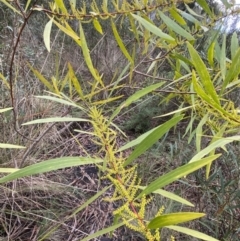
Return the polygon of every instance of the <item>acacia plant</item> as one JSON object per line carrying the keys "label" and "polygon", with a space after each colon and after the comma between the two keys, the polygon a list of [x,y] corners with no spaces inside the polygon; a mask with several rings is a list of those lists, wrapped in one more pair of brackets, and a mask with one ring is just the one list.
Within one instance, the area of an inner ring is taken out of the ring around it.
{"label": "acacia plant", "polygon": [[[67,167],[94,164],[100,169],[99,180],[107,179],[112,183],[87,201],[85,205],[79,207],[79,211],[85,207],[105,192],[108,188],[113,187],[112,197],[105,198],[105,202],[116,202],[118,206],[113,212],[114,222],[112,226],[88,236],[83,240],[90,240],[106,233],[112,232],[117,228],[123,225],[142,234],[148,240],[160,240],[162,227],[187,234],[197,238],[210,241],[216,239],[197,231],[176,225],[188,221],[204,216],[204,213],[190,212],[164,213],[164,206],[160,207],[154,216],[148,219],[146,215],[146,207],[150,205],[154,195],[161,195],[189,206],[194,206],[190,202],[162,189],[167,185],[189,174],[202,167],[207,166],[207,178],[212,162],[221,155],[215,153],[215,149],[235,140],[239,140],[239,135],[227,139],[223,138],[225,132],[238,127],[239,123],[238,110],[234,107],[234,103],[227,99],[228,92],[238,86],[239,62],[240,50],[234,35],[232,41],[232,60],[225,58],[225,41],[220,48],[218,43],[213,39],[209,47],[207,55],[207,61],[196,51],[195,44],[196,40],[206,33],[222,16],[215,16],[205,0],[197,0],[198,8],[202,10],[202,15],[189,7],[190,1],[175,1],[149,0],[129,1],[112,0],[92,1],[90,5],[83,1],[79,4],[73,0],[69,1],[69,6],[62,0],[50,1],[48,6],[33,5],[29,7],[34,1],[28,0],[24,8],[16,1],[9,2],[0,0],[23,18],[23,24],[19,36],[34,11],[41,11],[49,19],[42,34],[47,50],[51,52],[51,30],[54,23],[62,32],[74,40],[81,51],[91,77],[86,86],[84,82],[78,79],[71,64],[68,64],[68,71],[62,80],[53,77],[49,80],[43,76],[40,72],[29,64],[29,68],[46,87],[49,91],[49,95],[37,97],[50,101],[54,101],[75,109],[80,112],[84,113],[85,118],[56,116],[50,118],[34,120],[23,125],[57,122],[77,121],[90,123],[94,129],[88,133],[92,138],[92,142],[99,147],[98,152],[85,157],[63,157],[44,161],[15,170],[9,170],[10,174],[0,179],[0,183],[8,182],[24,176],[48,172]],[[137,158],[147,150],[160,138],[173,127],[177,125],[183,118],[190,119],[186,133],[190,130],[190,139],[195,133],[198,153],[186,164],[158,178],[147,186],[137,172]],[[116,118],[123,109],[147,95],[160,92],[169,94],[164,97],[166,101],[177,96],[183,103],[177,110],[168,114],[174,116],[165,123],[154,128],[128,143],[122,146],[117,145],[117,137],[124,134],[114,122]],[[125,65],[117,77],[106,83],[103,75],[94,65],[89,49],[85,26],[91,24],[96,31],[103,35],[105,21],[111,26],[112,33],[126,61]],[[135,76],[137,75],[153,79],[154,83],[145,83],[143,88],[126,98],[117,91],[127,85],[136,85]],[[205,149],[201,149],[201,139],[204,125],[211,132],[212,140]],[[121,36],[121,29],[125,23],[134,40],[130,46],[126,46]],[[159,69],[161,65],[167,65],[174,69],[174,74],[170,79],[160,76]],[[9,76],[12,104],[15,109],[12,72]],[[70,23],[71,19],[78,22],[79,30],[75,31]],[[117,107],[110,114],[106,107],[115,102]],[[130,155],[126,156],[125,150],[134,148]],[[48,231],[40,240],[48,237],[52,231]],[[193,124],[196,119],[199,123],[195,130]],[[183,114],[187,110],[191,110],[190,118],[187,113]],[[2,75],[0,77],[7,83],[7,78]],[[17,47],[17,43],[13,52],[13,59]],[[68,91],[63,93],[67,85]]]}

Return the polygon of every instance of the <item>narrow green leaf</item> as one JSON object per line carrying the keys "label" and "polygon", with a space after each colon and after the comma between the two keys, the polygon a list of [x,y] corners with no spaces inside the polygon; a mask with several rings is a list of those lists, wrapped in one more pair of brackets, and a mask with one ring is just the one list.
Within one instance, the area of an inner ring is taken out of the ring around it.
{"label": "narrow green leaf", "polygon": [[178,232],[179,232],[189,235],[198,239],[199,239],[207,241],[220,241],[216,239],[205,234],[201,232],[196,231],[188,228],[177,226],[173,226],[172,225],[164,227]]}
{"label": "narrow green leaf", "polygon": [[110,119],[110,121],[124,108],[128,106],[135,101],[146,95],[156,89],[162,86],[165,82],[160,82],[160,83],[152,85],[149,86],[136,92],[125,101],[115,110]]}
{"label": "narrow green leaf", "polygon": [[4,143],[0,143],[0,148],[8,148],[19,149],[23,149],[26,147],[22,146],[16,145]]}
{"label": "narrow green leaf", "polygon": [[165,15],[164,16],[163,12],[159,11],[160,16],[163,21],[169,28],[170,29],[177,33],[178,34],[182,36],[188,40],[190,41],[195,40],[193,36],[180,26],[175,22]]}
{"label": "narrow green leaf", "polygon": [[199,5],[204,9],[204,11],[212,17],[214,17],[214,15],[211,11],[209,7],[209,4],[204,0],[196,0]]}
{"label": "narrow green leaf", "polygon": [[199,18],[204,18],[204,17],[198,14],[189,7],[188,4],[184,3],[185,6],[187,11],[193,16],[195,16]]}
{"label": "narrow green leaf", "polygon": [[238,87],[240,83],[240,79],[239,79],[235,81],[233,81],[226,86],[226,89],[233,88],[234,86]]}
{"label": "narrow green leaf", "polygon": [[63,0],[55,0],[56,5],[61,9],[62,13],[67,14],[68,12],[64,4]]}
{"label": "narrow green leaf", "polygon": [[25,10],[24,11],[26,12],[29,6],[32,1],[33,0],[28,0],[25,6]]}
{"label": "narrow green leaf", "polygon": [[196,74],[194,70],[192,72],[192,82],[194,91],[198,94],[196,95],[206,101],[209,105],[213,105],[215,103],[211,98],[198,83],[196,78]]}
{"label": "narrow green leaf", "polygon": [[197,152],[200,152],[201,148],[201,142],[203,134],[202,128],[205,123],[207,122],[208,118],[208,113],[203,117],[202,118],[198,125],[196,129],[196,148]]}
{"label": "narrow green leaf", "polygon": [[152,129],[145,133],[141,135],[137,138],[129,142],[123,146],[119,148],[118,152],[120,152],[135,146],[142,142],[148,135],[158,128],[159,127],[156,127]]}
{"label": "narrow green leaf", "polygon": [[177,59],[178,59],[184,62],[188,65],[193,66],[192,62],[187,58],[182,55],[175,52],[169,55],[172,56],[170,57]]}
{"label": "narrow green leaf", "polygon": [[238,39],[237,34],[238,33],[234,32],[231,38],[231,58],[233,61],[235,54],[236,54],[238,49],[239,49],[239,43]]}
{"label": "narrow green leaf", "polygon": [[217,42],[213,41],[209,47],[208,50],[208,61],[211,67],[214,67],[214,55],[215,43]]}
{"label": "narrow green leaf", "polygon": [[4,84],[5,84],[8,89],[10,89],[10,86],[6,78],[0,73],[0,80],[1,78]]}
{"label": "narrow green leaf", "polygon": [[19,11],[15,8],[9,3],[5,0],[0,0],[0,2],[1,2],[7,6],[9,8],[14,11],[14,12],[20,14],[18,15],[22,15],[20,11]]}
{"label": "narrow green leaf", "polygon": [[14,168],[0,168],[0,173],[12,173],[17,171],[20,169]]}
{"label": "narrow green leaf", "polygon": [[40,119],[34,120],[23,124],[21,125],[26,125],[39,124],[44,123],[61,122],[90,122],[90,120],[80,118],[68,117],[53,117],[51,118]]}
{"label": "narrow green leaf", "polygon": [[78,105],[73,102],[72,102],[58,98],[50,96],[34,96],[38,98],[39,98],[53,101],[63,104],[75,107],[83,110],[83,109],[82,107]]}
{"label": "narrow green leaf", "polygon": [[206,158],[200,159],[199,160],[192,163],[185,164],[185,165],[178,168],[162,176],[151,183],[139,194],[137,198],[139,198],[143,196],[143,195],[147,195],[157,190],[158,189],[162,188],[167,185],[197,170],[211,162],[216,159],[221,155],[219,154],[217,155],[213,155]]}
{"label": "narrow green leaf", "polygon": [[[224,79],[225,81],[226,71],[226,34],[224,34],[223,38],[222,49],[221,47],[220,62],[220,67],[223,81]],[[221,93],[223,93],[223,89],[224,90],[222,87]]]}
{"label": "narrow green leaf", "polygon": [[52,17],[50,20],[45,26],[43,34],[43,39],[46,47],[48,51],[49,53],[51,49],[50,46],[50,36],[52,27],[53,19]]}
{"label": "narrow green leaf", "polygon": [[99,100],[91,103],[94,105],[103,105],[107,103],[112,102],[116,100],[120,99],[124,97],[124,95],[120,95],[122,96],[111,97],[113,98],[108,98],[103,100]]}
{"label": "narrow green leaf", "polygon": [[[221,49],[219,44],[216,40],[215,44],[214,57],[217,61],[219,63],[220,63],[220,59]],[[221,34],[217,33],[214,35],[218,37],[218,36]]]}
{"label": "narrow green leaf", "polygon": [[203,84],[205,92],[209,94],[216,103],[220,105],[220,101],[210,77],[209,73],[203,61],[196,51],[190,43],[187,43],[187,45],[189,52],[191,56],[192,61],[201,80],[202,85]]}
{"label": "narrow green leaf", "polygon": [[[162,196],[175,201],[183,204],[186,205],[193,207],[194,207],[194,204],[193,204],[185,199],[184,199],[177,195],[171,192],[165,191],[167,190],[159,189],[155,191],[152,193],[159,194]],[[147,187],[145,186],[138,186],[139,189],[143,190]]]}
{"label": "narrow green leaf", "polygon": [[38,174],[52,171],[64,168],[83,165],[94,164],[100,163],[104,161],[102,159],[98,159],[81,157],[63,157],[61,158],[51,159],[49,160],[34,164],[23,168],[19,170],[4,177],[0,178],[0,183],[4,183],[23,177]]}
{"label": "narrow green leaf", "polygon": [[124,225],[124,223],[122,222],[104,229],[97,232],[89,235],[85,238],[78,241],[85,241],[92,240],[97,237],[101,236],[101,235],[109,233]]}
{"label": "narrow green leaf", "polygon": [[194,162],[198,160],[207,155],[213,150],[220,147],[223,147],[228,144],[234,141],[240,141],[240,136],[236,135],[238,136],[226,137],[228,138],[222,138],[214,142],[196,154],[189,162],[190,163]]}
{"label": "narrow green leaf", "polygon": [[80,38],[70,26],[65,22],[65,26],[67,27],[65,27],[59,23],[55,20],[53,18],[53,21],[57,27],[61,30],[66,34],[72,38],[80,47],[81,45],[81,40]]}
{"label": "narrow green leaf", "polygon": [[230,67],[228,71],[227,72],[225,80],[223,84],[222,89],[225,89],[228,84],[232,81],[233,81],[233,79],[237,78],[240,72],[240,67],[239,69],[240,63],[240,48],[239,48],[236,53],[233,59]]}
{"label": "narrow green leaf", "polygon": [[201,26],[201,23],[195,18],[190,14],[186,13],[186,12],[179,9],[177,11],[186,19],[191,22],[199,26]]}
{"label": "narrow green leaf", "polygon": [[151,23],[139,16],[134,14],[131,14],[134,18],[142,24],[146,29],[154,34],[159,37],[171,43],[175,43],[176,42],[174,38],[167,34],[164,33],[160,30],[161,29],[157,27]]}
{"label": "narrow green leaf", "polygon": [[155,130],[148,135],[143,140],[135,149],[128,158],[125,162],[124,165],[125,166],[129,164],[135,159],[142,154],[148,149],[167,132],[180,121],[183,117],[181,114],[180,116],[174,117],[168,121],[156,128],[155,129]]}
{"label": "narrow green leaf", "polygon": [[170,225],[172,225],[189,221],[205,216],[205,214],[204,213],[186,212],[179,212],[181,213],[176,213],[164,214],[151,220],[147,227],[150,229],[155,229],[164,227]]}
{"label": "narrow green leaf", "polygon": [[52,92],[54,92],[54,88],[52,84],[37,70],[35,69],[28,63],[28,65],[31,70],[40,81]]}
{"label": "narrow green leaf", "polygon": [[164,114],[163,114],[159,116],[153,117],[156,118],[161,117],[165,117],[171,115],[184,112],[185,111],[189,109],[192,109],[196,106],[188,106],[186,107],[177,109],[177,110],[169,112],[170,113]]}
{"label": "narrow green leaf", "polygon": [[135,21],[132,15],[130,14],[128,14],[129,22],[130,20],[131,29],[133,32],[134,36],[139,44],[140,44],[139,36],[135,22]]}
{"label": "narrow green leaf", "polygon": [[97,18],[94,18],[93,21],[94,28],[101,34],[103,34],[102,28]]}
{"label": "narrow green leaf", "polygon": [[133,60],[125,47],[123,42],[122,39],[121,39],[116,27],[113,20],[111,18],[111,24],[114,36],[122,52],[127,59],[128,59],[131,64],[133,64]]}
{"label": "narrow green leaf", "polygon": [[60,95],[60,91],[58,87],[58,81],[53,75],[51,78],[52,82],[53,83],[51,83],[54,89],[54,93],[58,95]]}
{"label": "narrow green leaf", "polygon": [[[226,127],[228,126],[224,125],[223,125],[221,129],[214,135],[211,141],[208,145],[213,143],[217,140],[218,140],[224,136],[226,132]],[[210,174],[211,168],[211,164],[213,163],[209,163],[206,167],[206,179],[208,179]],[[213,149],[210,153],[210,155],[214,155],[216,150],[217,149]],[[225,147],[225,146],[220,147],[227,152],[226,148]]]}
{"label": "narrow green leaf", "polygon": [[225,110],[217,103],[206,93],[204,91],[201,87],[197,82],[194,70],[192,73],[192,78],[194,89],[198,96],[199,97],[206,101],[208,104],[216,110],[223,115],[227,116],[231,118],[232,118],[232,113],[230,113]]}
{"label": "narrow green leaf", "polygon": [[186,22],[176,10],[175,8],[171,8],[169,12],[170,12],[171,15],[175,20],[176,21],[180,24],[183,25],[187,25]]}
{"label": "narrow green leaf", "polygon": [[92,75],[99,84],[103,87],[104,87],[104,85],[96,69],[94,69],[93,65],[89,51],[87,44],[87,43],[83,29],[81,23],[80,24],[80,36],[82,41],[82,45],[81,45],[85,62],[86,63],[88,68]]}
{"label": "narrow green leaf", "polygon": [[83,101],[84,99],[84,95],[80,84],[79,81],[76,76],[72,67],[70,63],[68,63],[69,74],[69,78],[70,78],[75,88],[75,89],[79,95],[79,96]]}
{"label": "narrow green leaf", "polygon": [[0,113],[1,113],[14,109],[11,107],[7,107],[9,108],[0,109]]}

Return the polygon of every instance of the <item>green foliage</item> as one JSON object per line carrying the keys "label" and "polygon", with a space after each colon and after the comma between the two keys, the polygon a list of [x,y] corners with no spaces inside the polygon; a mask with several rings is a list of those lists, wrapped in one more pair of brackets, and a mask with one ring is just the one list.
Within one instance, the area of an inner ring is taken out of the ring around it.
{"label": "green foliage", "polygon": [[[24,11],[6,1],[0,0],[9,8],[23,17],[25,25],[33,12],[42,12],[50,19],[45,26],[43,33],[43,39],[47,50],[51,52],[51,35],[53,24],[74,41],[80,49],[86,66],[91,76],[86,88],[83,82],[78,79],[72,65],[68,63],[67,70],[63,77],[53,76],[50,80],[34,67],[28,64],[31,71],[50,92],[51,96],[38,96],[43,99],[53,101],[74,108],[78,112],[84,113],[85,118],[56,116],[27,122],[23,126],[54,122],[82,122],[90,124],[93,128],[88,132],[93,144],[98,146],[98,152],[92,153],[86,157],[65,157],[43,161],[17,170],[7,168],[0,171],[12,173],[0,179],[0,183],[4,183],[23,177],[47,172],[73,166],[93,164],[100,169],[99,180],[107,179],[111,184],[100,193],[103,194],[108,188],[113,187],[112,195],[103,199],[108,202],[114,202],[119,205],[113,212],[115,222],[112,226],[97,232],[84,239],[88,240],[114,230],[124,224],[129,228],[138,232],[149,241],[160,240],[162,228],[172,229],[201,239],[210,241],[215,239],[197,231],[174,225],[202,217],[205,213],[183,212],[163,213],[166,206],[161,206],[151,218],[147,216],[147,209],[152,203],[154,196],[159,194],[182,203],[189,204],[189,202],[177,196],[165,192],[161,189],[174,182],[201,168],[206,166],[206,178],[210,176],[211,164],[222,154],[215,154],[217,148],[226,149],[227,144],[240,140],[240,136],[225,137],[227,133],[236,132],[240,124],[239,111],[228,97],[229,93],[239,87],[240,49],[237,42],[237,38],[234,34],[231,41],[231,55],[230,60],[226,54],[226,41],[224,37],[221,47],[216,38],[212,40],[205,58],[198,52],[195,46],[196,41],[210,27],[217,22],[217,18],[205,0],[196,0],[205,13],[206,20],[198,20],[199,15],[187,7],[188,13],[177,8],[175,2],[135,1],[130,4],[128,0],[118,1],[108,1],[104,0],[100,3],[93,1],[86,7],[87,2],[83,1],[78,6],[76,1],[71,1],[68,7],[63,0],[56,0],[50,3],[48,10],[43,6],[34,6],[30,9],[31,1],[27,1]],[[142,178],[138,172],[138,158],[150,148],[164,135],[172,128],[177,126],[182,120],[188,118],[188,113],[184,115],[190,109],[190,120],[186,129],[186,135],[189,131],[189,141],[195,134],[197,154],[192,157],[188,163],[158,177],[148,185],[142,182]],[[89,23],[101,37],[104,33],[103,23],[108,23],[111,28],[112,34],[127,63],[121,75],[126,74],[129,80],[122,84],[120,77],[106,83],[101,72],[96,67],[90,50],[86,28]],[[115,121],[123,109],[143,99],[146,95],[152,95],[155,90],[165,93],[164,102],[174,98],[180,102],[178,111],[168,111],[174,116],[161,125],[152,128],[150,119],[156,114],[153,108],[145,108],[127,124],[127,128],[133,129],[137,132],[147,132],[122,146],[118,144],[118,138],[123,134]],[[139,73],[143,76],[154,79],[154,83],[149,84],[144,88],[139,84],[140,89],[109,110],[107,104],[113,104],[116,100],[123,99],[123,95],[116,92],[128,84],[133,85],[134,74]],[[134,38],[130,48],[126,47],[120,30],[124,22],[130,22],[129,30]],[[174,76],[172,80],[161,78],[159,68],[166,62],[174,69]],[[211,134],[211,141],[207,147],[201,148],[202,136]],[[12,82],[8,85],[5,75],[1,74],[1,78],[7,87],[13,91]],[[74,20],[78,22],[79,29],[75,30],[71,25],[69,20]],[[137,62],[140,55],[144,64],[140,73]],[[97,194],[87,201],[88,205],[99,196]],[[126,155],[125,151],[130,148],[135,148],[131,153]],[[195,24],[190,27],[186,24],[187,20]],[[151,19],[151,13],[156,14],[156,20]],[[154,50],[159,52],[155,58],[152,54]],[[45,239],[53,230],[44,235],[41,240]],[[82,205],[75,213],[83,209],[87,205]],[[0,143],[0,147],[13,147]],[[119,17],[121,24],[116,24]],[[25,15],[29,10],[31,15]],[[67,89],[66,93],[62,92]]]}

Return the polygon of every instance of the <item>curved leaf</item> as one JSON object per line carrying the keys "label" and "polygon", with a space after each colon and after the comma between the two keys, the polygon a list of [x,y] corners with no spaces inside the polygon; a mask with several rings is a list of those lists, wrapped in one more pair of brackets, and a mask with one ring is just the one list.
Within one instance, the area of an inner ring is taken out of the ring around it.
{"label": "curved leaf", "polygon": [[153,130],[155,131],[152,132],[145,138],[143,140],[136,148],[131,154],[125,162],[124,165],[125,166],[129,164],[135,159],[142,154],[161,138],[164,134],[168,131],[180,121],[183,117],[184,116],[180,115],[171,119],[158,127]]}
{"label": "curved leaf", "polygon": [[14,109],[11,107],[7,107],[9,108],[0,109],[0,113],[1,113]]}
{"label": "curved leaf", "polygon": [[12,173],[17,171],[20,169],[14,168],[0,168],[0,173]]}
{"label": "curved leaf", "polygon": [[239,48],[239,43],[238,39],[237,34],[238,33],[234,32],[231,38],[231,59],[233,60],[234,57],[236,53]]}
{"label": "curved leaf", "polygon": [[96,19],[98,18],[94,18],[93,21],[94,28],[101,34],[103,34],[102,28],[98,20]]}
{"label": "curved leaf", "polygon": [[175,43],[176,42],[174,38],[169,35],[164,33],[157,27],[151,23],[139,16],[134,14],[130,14],[138,21],[149,31],[163,39],[171,43]]}
{"label": "curved leaf", "polygon": [[15,8],[9,3],[5,0],[0,0],[0,2],[4,3],[7,7],[13,10],[14,12],[20,14],[18,15],[22,15],[20,11],[19,11]]}
{"label": "curved leaf", "polygon": [[222,88],[226,89],[224,88],[235,78],[237,78],[240,72],[240,67],[239,69],[240,63],[240,47],[235,54],[234,59],[233,57],[232,62],[230,67],[228,71],[227,72],[225,80],[223,84],[223,86]]}
{"label": "curved leaf", "polygon": [[[10,89],[10,86],[7,80],[3,75],[3,74],[0,73],[0,80],[1,78],[4,84],[5,84],[8,89]],[[0,60],[1,60],[1,59],[0,58]]]}
{"label": "curved leaf", "polygon": [[66,105],[72,106],[78,108],[82,110],[85,110],[80,106],[78,105],[73,102],[72,102],[65,100],[55,97],[51,96],[35,96],[35,97],[43,99],[45,99],[53,101]]}
{"label": "curved leaf", "polygon": [[80,24],[80,35],[82,43],[81,45],[85,62],[86,63],[88,68],[92,75],[99,84],[103,87],[104,87],[104,85],[101,78],[98,73],[96,69],[94,68],[89,51],[87,44],[87,43],[83,29],[81,23]]}
{"label": "curved leaf", "polygon": [[54,92],[54,89],[52,85],[39,71],[35,69],[28,63],[28,65],[31,70],[40,81],[52,92]]}
{"label": "curved leaf", "polygon": [[67,14],[68,12],[64,4],[63,0],[55,0],[56,5],[61,9],[62,13]]}
{"label": "curved leaf", "polygon": [[186,21],[182,18],[176,10],[175,8],[171,8],[173,9],[169,9],[171,10],[169,11],[171,15],[179,24],[183,25],[187,25]]}
{"label": "curved leaf", "polygon": [[132,65],[133,64],[133,60],[125,47],[123,42],[119,35],[119,34],[113,20],[111,18],[111,24],[114,36],[122,52],[129,61]]}
{"label": "curved leaf", "polygon": [[220,139],[215,141],[211,144],[196,154],[189,162],[189,163],[194,162],[198,160],[206,155],[207,155],[213,150],[219,147],[223,147],[228,144],[234,141],[240,141],[240,135],[236,135],[238,136],[234,136]]}
{"label": "curved leaf", "polygon": [[110,121],[113,120],[113,119],[121,110],[122,109],[128,106],[135,101],[146,95],[156,89],[162,86],[165,82],[160,82],[160,83],[152,85],[149,86],[136,92],[125,101],[115,110],[110,119]]}
{"label": "curved leaf", "polygon": [[166,25],[172,30],[178,34],[184,37],[185,38],[190,41],[195,40],[193,36],[184,29],[171,19],[165,15],[164,16],[163,12],[159,11],[160,15],[161,18]]}
{"label": "curved leaf", "polygon": [[214,65],[214,55],[215,43],[217,42],[213,41],[209,47],[208,50],[208,61],[211,67],[215,66]]}
{"label": "curved leaf", "polygon": [[220,241],[216,239],[205,234],[201,232],[196,231],[188,228],[178,226],[174,226],[170,225],[171,226],[166,226],[166,228],[168,228],[172,230],[186,234],[196,238],[199,239],[207,241]]}
{"label": "curved leaf", "polygon": [[143,195],[147,195],[157,190],[158,189],[163,187],[197,170],[213,161],[222,155],[220,154],[216,155],[213,155],[203,159],[196,161],[192,163],[185,164],[185,165],[178,168],[162,176],[151,183],[139,194],[137,198],[139,198],[143,196]]}
{"label": "curved leaf", "polygon": [[49,53],[50,51],[50,36],[52,27],[53,19],[52,17],[50,20],[45,26],[43,34],[43,39],[46,47]]}
{"label": "curved leaf", "polygon": [[81,45],[81,40],[80,38],[70,26],[69,24],[68,26],[67,22],[63,23],[65,24],[65,27],[59,23],[55,20],[53,18],[53,22],[57,25],[57,27],[61,30],[66,34],[72,38],[80,47]]}
{"label": "curved leaf", "polygon": [[64,168],[69,167],[84,165],[90,164],[94,164],[103,162],[103,160],[102,159],[98,159],[81,157],[64,157],[60,158],[52,159],[49,160],[34,164],[21,169],[4,177],[0,178],[0,183],[4,183],[7,182],[23,177],[47,172]]}
{"label": "curved leaf", "polygon": [[155,229],[164,227],[170,225],[172,225],[189,221],[205,216],[205,214],[204,213],[186,212],[179,212],[181,213],[176,213],[164,214],[151,220],[147,227],[150,229]]}
{"label": "curved leaf", "polygon": [[203,84],[205,92],[209,94],[216,103],[220,105],[220,101],[218,96],[216,92],[208,71],[203,61],[196,51],[190,43],[187,43],[187,45],[189,52],[191,56],[192,61],[201,80],[202,85]]}
{"label": "curved leaf", "polygon": [[0,148],[10,148],[19,149],[23,149],[26,147],[22,146],[14,145],[12,144],[0,143]]}
{"label": "curved leaf", "polygon": [[90,120],[81,118],[67,117],[54,117],[50,118],[38,119],[22,124],[22,125],[26,125],[37,124],[45,123],[60,122],[90,122]]}
{"label": "curved leaf", "polygon": [[[165,191],[167,190],[159,189],[155,191],[152,193],[158,194],[162,196],[175,201],[183,204],[186,205],[193,207],[194,207],[194,204],[193,204],[185,199],[171,192]],[[147,187],[145,186],[138,186],[139,189],[143,190]]]}
{"label": "curved leaf", "polygon": [[209,7],[209,4],[204,0],[196,0],[199,5],[204,9],[204,11],[212,17],[214,17],[214,15],[211,11]]}

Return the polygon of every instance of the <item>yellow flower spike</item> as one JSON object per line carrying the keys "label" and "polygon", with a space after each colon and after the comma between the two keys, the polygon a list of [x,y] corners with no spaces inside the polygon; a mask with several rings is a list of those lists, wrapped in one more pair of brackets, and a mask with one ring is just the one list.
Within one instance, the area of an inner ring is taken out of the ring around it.
{"label": "yellow flower spike", "polygon": [[154,236],[155,240],[158,240],[156,241],[160,240],[160,229],[156,229],[155,231],[155,235]]}
{"label": "yellow flower spike", "polygon": [[161,216],[163,212],[165,209],[165,207],[163,205],[159,210],[155,216],[156,217],[157,217]]}
{"label": "yellow flower spike", "polygon": [[135,226],[134,225],[130,223],[124,218],[123,221],[126,226],[127,227],[132,230],[139,232],[141,232],[141,230],[139,230],[139,227]]}
{"label": "yellow flower spike", "polygon": [[141,199],[141,204],[139,212],[139,217],[140,215],[141,219],[144,219],[146,204],[146,195],[143,195]]}
{"label": "yellow flower spike", "polygon": [[147,230],[145,234],[146,237],[148,241],[155,241],[154,237],[153,236],[149,230]]}
{"label": "yellow flower spike", "polygon": [[114,216],[115,215],[122,213],[126,208],[126,206],[127,204],[124,205],[114,211],[113,212]]}
{"label": "yellow flower spike", "polygon": [[171,236],[171,241],[175,241],[175,240],[174,236]]}
{"label": "yellow flower spike", "polygon": [[[89,116],[92,120],[95,137],[96,138],[92,141],[96,144],[101,147],[100,152],[104,152],[106,163],[106,167],[98,167],[105,170],[106,175],[100,179],[106,179],[110,180],[115,187],[112,197],[107,197],[103,200],[110,202],[118,201],[122,201],[123,205],[113,212],[114,215],[120,215],[127,227],[133,230],[137,231],[141,233],[151,241],[155,241],[154,235],[148,230],[144,221],[144,218],[146,206],[153,198],[147,198],[144,195],[138,202],[134,201],[138,190],[137,186],[140,185],[141,181],[138,177],[137,172],[137,166],[135,165],[126,169],[127,168],[123,166],[124,160],[122,153],[118,154],[121,157],[116,157],[116,132],[110,128],[109,129],[108,121],[102,114],[102,112],[95,107],[92,107],[89,112]],[[131,219],[133,221],[126,221]],[[156,237],[158,237],[156,233]]]}
{"label": "yellow flower spike", "polygon": [[146,199],[146,205],[148,205],[151,201],[152,203],[152,201],[154,197],[152,196]]}

